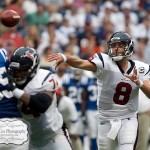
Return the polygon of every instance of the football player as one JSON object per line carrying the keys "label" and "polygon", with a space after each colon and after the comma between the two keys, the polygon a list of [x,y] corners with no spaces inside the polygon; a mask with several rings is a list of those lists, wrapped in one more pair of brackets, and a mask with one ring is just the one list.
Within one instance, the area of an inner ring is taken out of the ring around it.
{"label": "football player", "polygon": [[82,70],[76,69],[77,68],[73,69],[72,68],[70,75],[69,75],[64,78],[62,86],[63,86],[64,92],[66,96],[70,97],[73,101],[75,105],[78,112],[78,126],[77,133],[79,136],[82,142],[83,144],[84,142],[84,138],[85,130],[83,118],[84,118],[81,108],[82,100],[82,95],[81,97],[82,91],[83,89],[81,85],[83,84],[81,83],[83,78],[82,77]]}
{"label": "football player", "polygon": [[92,73],[90,76],[85,77],[83,83],[82,81],[83,92],[82,90],[84,97],[85,95],[85,98],[81,98],[84,100],[82,106],[83,108],[82,109],[87,119],[88,130],[90,142],[90,149],[93,150],[97,150],[97,145],[96,141],[97,137],[97,103],[96,105],[97,101],[98,91],[97,86],[97,82],[96,77],[95,79]]}
{"label": "football player", "polygon": [[58,88],[56,92],[58,107],[59,112],[62,114],[64,121],[65,122],[68,129],[69,134],[72,142],[73,149],[76,150],[82,150],[82,144],[80,139],[78,135],[77,136],[78,131],[77,133],[78,127],[77,129],[78,123],[78,114],[77,110],[73,101],[70,97],[64,95],[63,89],[62,88]]}
{"label": "football player", "polygon": [[[63,121],[62,116],[58,111],[56,106],[57,106],[56,96],[55,91],[57,88],[57,82],[54,77],[54,76],[49,70],[39,69],[39,56],[36,51],[36,50],[30,47],[20,47],[14,51],[10,59],[10,64],[8,70],[11,78],[12,84],[11,83],[14,96],[21,102],[20,107],[23,117],[29,123],[30,129],[30,145],[29,150],[61,150],[63,149],[68,150],[72,150],[71,146],[69,142],[69,137],[66,129],[63,125]],[[14,84],[15,81],[16,87]]]}
{"label": "football player", "polygon": [[97,79],[98,91],[98,97],[97,101],[98,111],[98,150],[111,150],[108,145],[109,140],[114,140],[117,136],[119,145],[119,150],[133,150],[135,146],[137,135],[138,121],[137,123],[138,102],[139,88],[150,98],[150,69],[149,65],[139,61],[134,61],[129,59],[133,52],[134,47],[134,43],[130,35],[124,32],[115,32],[110,38],[107,44],[108,46],[108,54],[101,53],[97,53],[90,57],[89,60],[85,60],[71,56],[58,53],[49,56],[49,61],[56,60],[55,67],[64,62],[73,67],[82,69],[94,72]]}

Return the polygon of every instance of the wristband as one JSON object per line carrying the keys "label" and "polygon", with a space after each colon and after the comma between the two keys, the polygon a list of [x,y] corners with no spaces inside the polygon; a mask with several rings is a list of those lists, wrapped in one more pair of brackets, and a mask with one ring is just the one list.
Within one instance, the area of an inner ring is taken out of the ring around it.
{"label": "wristband", "polygon": [[64,62],[68,61],[67,60],[67,58],[64,54],[60,53],[59,53],[63,58]]}
{"label": "wristband", "polygon": [[13,95],[18,99],[22,98],[21,97],[24,93],[24,91],[17,88],[16,89],[12,91]]}
{"label": "wristband", "polygon": [[139,80],[139,85],[137,86],[141,88],[144,84],[142,80]]}

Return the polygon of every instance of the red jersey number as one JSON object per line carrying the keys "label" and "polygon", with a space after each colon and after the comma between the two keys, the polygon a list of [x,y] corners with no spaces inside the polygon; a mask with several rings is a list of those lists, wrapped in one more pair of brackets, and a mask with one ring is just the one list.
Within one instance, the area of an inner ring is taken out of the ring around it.
{"label": "red jersey number", "polygon": [[55,89],[58,85],[58,83],[53,79],[52,79],[48,81],[53,83],[53,90],[55,90]]}
{"label": "red jersey number", "polygon": [[116,89],[116,93],[114,95],[113,100],[116,104],[123,105],[127,104],[129,100],[132,89],[131,85],[129,83],[121,82],[117,85]]}

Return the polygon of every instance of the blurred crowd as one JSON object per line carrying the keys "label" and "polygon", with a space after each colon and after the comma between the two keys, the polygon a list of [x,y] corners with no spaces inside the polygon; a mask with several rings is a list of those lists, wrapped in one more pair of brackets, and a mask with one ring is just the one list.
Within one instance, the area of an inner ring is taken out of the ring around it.
{"label": "blurred crowd", "polygon": [[110,1],[102,0],[4,0],[0,2],[0,13],[7,9],[12,9],[18,12],[21,17],[20,23],[16,27],[12,28],[7,28],[0,24],[0,46],[5,48],[9,51],[10,55],[14,49],[20,46],[24,45],[28,45],[35,48],[41,54],[45,54],[45,55],[56,52],[66,52],[86,59],[94,53],[97,52],[106,52],[106,42],[112,33],[116,31],[125,31],[129,33],[134,39],[135,44],[135,48],[134,59],[138,59],[150,64],[150,59],[147,58],[150,56],[150,50],[148,49],[150,42],[150,0],[134,0],[130,1],[122,0],[114,0]]}
{"label": "blurred crowd", "polygon": [[[18,47],[26,45],[34,48],[38,51],[41,56],[41,63],[42,67],[49,67],[49,63],[47,61],[47,55],[57,52],[66,53],[80,57],[84,59],[88,59],[92,54],[99,52],[107,53],[107,42],[110,37],[114,32],[119,31],[124,31],[130,34],[133,38],[135,45],[135,50],[132,58],[145,62],[150,64],[150,19],[150,0],[105,0],[0,0],[0,14],[7,9],[11,9],[16,11],[21,17],[19,24],[13,28],[9,28],[5,27],[0,23],[0,47],[4,47],[8,50],[9,56],[12,54],[13,50]],[[64,75],[64,69],[61,68],[59,73]]]}

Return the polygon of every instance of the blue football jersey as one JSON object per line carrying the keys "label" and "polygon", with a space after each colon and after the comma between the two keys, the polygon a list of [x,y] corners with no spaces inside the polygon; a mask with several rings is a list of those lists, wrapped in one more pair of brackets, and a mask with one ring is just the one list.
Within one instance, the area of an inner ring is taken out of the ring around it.
{"label": "blue football jersey", "polygon": [[17,117],[21,117],[21,115],[17,107],[17,105],[14,99],[13,100],[13,95],[10,89],[10,87],[7,76],[7,70],[9,63],[7,55],[7,51],[4,49],[0,49],[0,118],[8,118]]}
{"label": "blue football jersey", "polygon": [[76,80],[70,76],[67,76],[67,78],[65,78],[62,85],[64,89],[65,88],[67,91],[67,96],[71,98],[72,98],[73,101],[77,109],[77,111],[81,111],[81,102],[82,102],[81,98],[82,88],[81,83],[80,81],[76,82]]}
{"label": "blue football jersey", "polygon": [[97,110],[97,100],[98,92],[97,83],[97,79],[95,78],[84,78],[84,80],[82,80],[82,86],[84,89],[85,90],[86,90],[87,95],[86,106],[87,110]]}

